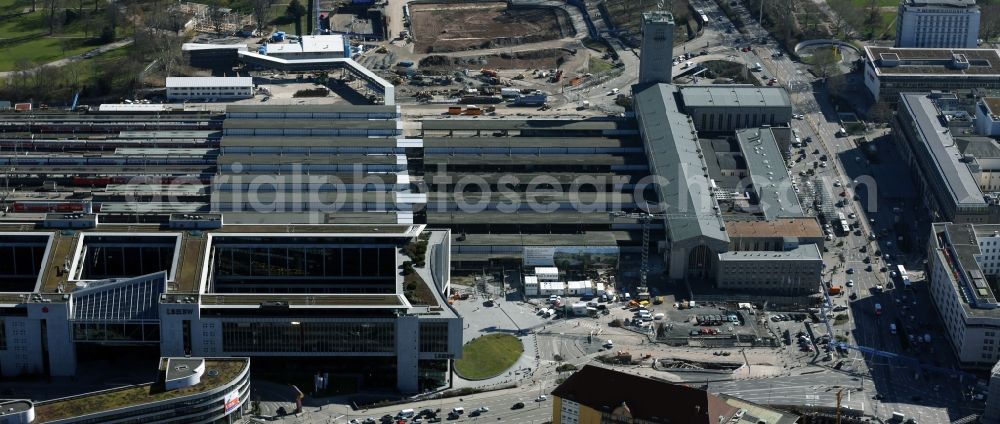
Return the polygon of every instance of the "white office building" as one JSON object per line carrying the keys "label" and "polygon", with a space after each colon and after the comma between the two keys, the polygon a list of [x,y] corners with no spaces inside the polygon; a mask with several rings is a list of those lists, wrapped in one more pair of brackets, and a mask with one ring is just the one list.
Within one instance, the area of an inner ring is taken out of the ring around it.
{"label": "white office building", "polygon": [[1000,310],[995,293],[987,279],[1000,273],[1000,226],[945,223],[934,223],[932,229],[928,253],[928,277],[932,298],[939,313],[951,346],[963,368],[990,370],[1000,357]]}
{"label": "white office building", "polygon": [[898,13],[896,47],[919,48],[973,48],[977,46],[980,21],[980,11],[973,0],[904,0],[899,4]]}
{"label": "white office building", "polygon": [[166,77],[166,95],[168,100],[173,101],[208,100],[228,100],[248,98],[253,98],[253,84],[252,77]]}

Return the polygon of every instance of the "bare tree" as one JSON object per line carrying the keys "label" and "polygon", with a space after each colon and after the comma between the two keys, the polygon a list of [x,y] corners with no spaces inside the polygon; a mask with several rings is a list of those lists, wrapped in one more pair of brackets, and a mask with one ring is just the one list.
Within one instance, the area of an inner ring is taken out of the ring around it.
{"label": "bare tree", "polygon": [[892,118],[893,112],[892,108],[885,100],[881,100],[872,105],[868,112],[869,119],[874,122],[887,123]]}
{"label": "bare tree", "polygon": [[45,6],[48,10],[47,14],[48,26],[49,27],[48,34],[50,35],[54,34],[56,29],[59,24],[59,20],[56,19],[56,10],[60,8],[60,0],[45,0]]}
{"label": "bare tree", "polygon": [[836,73],[837,69],[838,59],[836,50],[832,48],[821,47],[816,50],[812,57],[812,64],[814,73],[822,78],[826,78]]}
{"label": "bare tree", "polygon": [[980,6],[981,11],[980,34],[980,38],[989,41],[1000,35],[1000,1],[994,0],[987,3],[981,3]]}
{"label": "bare tree", "polygon": [[251,10],[252,15],[256,24],[256,29],[259,30],[263,28],[266,20],[268,19],[269,14],[273,1],[271,0],[250,0]]}
{"label": "bare tree", "polygon": [[213,0],[209,2],[209,9],[208,14],[209,20],[212,24],[214,29],[217,33],[222,32],[222,28],[225,21],[226,14],[221,5],[219,0]]}

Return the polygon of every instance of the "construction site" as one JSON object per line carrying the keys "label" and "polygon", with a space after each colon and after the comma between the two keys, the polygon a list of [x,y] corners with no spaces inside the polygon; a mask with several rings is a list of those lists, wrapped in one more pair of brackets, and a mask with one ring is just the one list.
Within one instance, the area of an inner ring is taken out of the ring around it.
{"label": "construction site", "polygon": [[412,26],[411,36],[414,40],[414,53],[434,53],[509,47],[517,45],[553,40],[575,36],[575,30],[566,12],[559,8],[537,7],[513,7],[502,1],[490,2],[465,2],[413,3],[410,7]]}

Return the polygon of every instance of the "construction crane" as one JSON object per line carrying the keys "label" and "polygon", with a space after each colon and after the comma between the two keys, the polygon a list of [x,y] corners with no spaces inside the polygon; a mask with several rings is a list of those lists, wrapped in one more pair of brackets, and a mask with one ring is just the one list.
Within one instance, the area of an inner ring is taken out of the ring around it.
{"label": "construction crane", "polygon": [[845,390],[842,388],[840,389],[839,389],[836,395],[836,424],[840,424],[841,422],[841,408],[842,392]]}
{"label": "construction crane", "polygon": [[649,224],[652,220],[665,218],[667,214],[659,214],[644,212],[623,212],[619,211],[610,213],[612,218],[619,218],[636,219],[642,224],[642,244],[640,274],[640,283],[637,289],[637,300],[649,300],[649,292],[647,283],[648,267],[648,259],[650,239],[649,232]]}

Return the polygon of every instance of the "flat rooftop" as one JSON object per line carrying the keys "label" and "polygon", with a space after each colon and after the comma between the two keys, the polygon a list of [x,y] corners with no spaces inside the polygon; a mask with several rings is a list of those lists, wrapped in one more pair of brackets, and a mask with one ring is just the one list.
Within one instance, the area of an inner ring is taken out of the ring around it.
{"label": "flat rooftop", "polygon": [[326,120],[304,119],[226,119],[223,124],[223,129],[396,129],[397,125],[397,121],[388,119],[372,120],[355,120],[333,119]]}
{"label": "flat rooftop", "polygon": [[231,153],[218,156],[218,165],[243,164],[259,164],[270,165],[291,164],[308,165],[321,164],[325,165],[376,164],[394,165],[399,163],[402,155],[392,154],[373,154],[369,155],[359,154],[317,154],[313,155],[307,154],[297,154],[261,153],[249,154]]}
{"label": "flat rooftop", "polygon": [[726,221],[726,231],[731,238],[762,238],[785,237],[816,238],[822,238],[824,234],[818,220],[812,217],[802,217],[798,218],[785,218],[767,221]]}
{"label": "flat rooftop", "polygon": [[273,54],[312,53],[320,53],[324,52],[333,53],[343,53],[345,47],[344,36],[337,34],[331,35],[306,35],[300,37],[301,42],[275,43],[271,43],[267,45],[267,54]]}
{"label": "flat rooftop", "polygon": [[556,236],[549,234],[466,234],[464,240],[458,240],[456,234],[452,234],[452,246],[589,246],[617,246],[620,238],[627,239],[627,235],[612,231],[589,231],[584,233],[572,234],[560,234]]}
{"label": "flat rooftop", "polygon": [[794,217],[804,215],[784,158],[773,133],[770,128],[752,128],[736,131],[736,138],[749,172],[750,179],[759,198],[759,205],[766,219],[770,220],[780,217]]}
{"label": "flat rooftop", "polygon": [[253,77],[166,77],[166,88],[203,88],[226,87],[253,87]]}
{"label": "flat rooftop", "polygon": [[[448,225],[471,224],[489,225],[493,224],[502,225],[514,224],[519,225],[545,224],[550,225],[572,225],[576,224],[609,225],[613,222],[607,212],[582,213],[578,212],[553,212],[549,213],[541,212],[525,211],[514,213],[492,212],[483,212],[473,213],[449,211],[436,212],[427,211],[427,223],[431,225]],[[614,218],[615,223],[636,223],[634,219]]]}
{"label": "flat rooftop", "polygon": [[774,261],[801,261],[805,260],[822,261],[823,259],[821,252],[816,244],[802,244],[793,249],[785,251],[730,251],[718,254],[719,261],[760,261],[763,263]]}
{"label": "flat rooftop", "polygon": [[[36,421],[41,422],[55,421],[70,418],[82,418],[88,415],[128,407],[181,398],[206,392],[229,384],[242,375],[249,366],[249,358],[214,358],[205,360],[205,372],[199,384],[187,387],[166,391],[160,383],[153,383],[70,397],[37,403],[35,407]],[[161,361],[161,371],[165,362]]]}
{"label": "flat rooftop", "polygon": [[791,107],[791,100],[784,87],[760,87],[745,85],[707,85],[703,86],[688,86],[680,87],[680,93],[685,107]]}
{"label": "flat rooftop", "polygon": [[[82,236],[92,234],[124,235],[139,233],[163,233],[163,235],[179,234],[181,238],[180,250],[178,254],[177,267],[174,271],[174,280],[169,286],[169,292],[188,293],[197,293],[201,282],[203,259],[208,250],[208,234],[217,235],[265,235],[274,237],[298,235],[307,236],[366,235],[370,237],[413,237],[423,228],[419,226],[386,224],[380,225],[285,225],[281,223],[243,225],[227,225],[220,229],[201,232],[186,231],[165,228],[161,228],[157,225],[100,225],[96,228],[75,230],[68,232],[61,231],[41,230],[53,236],[47,263],[42,272],[40,293],[57,293],[59,287],[63,287],[65,291],[71,291],[74,285],[69,283],[69,273],[56,272],[66,257],[71,259]],[[36,231],[34,224],[0,224],[0,232],[17,232]]]}
{"label": "flat rooftop", "polygon": [[356,105],[334,104],[285,105],[271,104],[231,104],[226,106],[226,113],[282,114],[312,114],[317,113],[321,114],[334,113],[397,113],[397,107],[392,105]]}
{"label": "flat rooftop", "polygon": [[[876,73],[880,76],[899,75],[958,75],[970,77],[1000,77],[1000,55],[997,50],[991,49],[912,48],[904,48],[864,46],[868,62],[874,64]],[[955,58],[960,56],[967,60],[967,67],[956,66]]]}
{"label": "flat rooftop", "polygon": [[948,193],[956,205],[984,206],[986,202],[983,197],[983,193],[968,166],[963,160],[963,155],[950,130],[942,124],[939,118],[940,113],[933,101],[927,93],[902,93],[898,113],[908,113],[915,124],[914,132],[921,138],[917,142],[923,145],[930,154],[931,161],[935,167],[939,177],[948,187]]}
{"label": "flat rooftop", "polygon": [[373,137],[295,137],[267,136],[226,136],[221,138],[220,147],[224,148],[231,147],[275,147],[279,148],[298,147],[384,147],[389,148],[396,147],[398,142],[395,138]]}
{"label": "flat rooftop", "polygon": [[335,307],[352,308],[378,308],[407,309],[410,305],[402,294],[315,294],[305,295],[280,293],[268,294],[245,294],[214,293],[200,295],[200,302],[203,307],[253,307],[262,308],[268,302],[284,302],[291,308],[297,308],[315,306],[321,306],[325,308]]}
{"label": "flat rooftop", "polygon": [[[1000,318],[1000,309],[995,294],[981,268],[975,258],[982,253],[977,236],[986,236],[979,231],[1000,230],[1000,225],[989,225],[981,227],[970,224],[936,223],[931,225],[933,234],[931,241],[937,249],[947,250],[947,256],[938,251],[938,259],[944,262],[944,266],[952,270],[952,273],[946,273],[955,286],[953,287],[966,314],[972,317],[989,318]],[[992,231],[988,235],[993,236]]]}
{"label": "flat rooftop", "polygon": [[526,147],[537,148],[613,148],[642,147],[640,138],[584,137],[428,137],[423,139],[424,148],[522,148]]}
{"label": "flat rooftop", "polygon": [[568,131],[588,130],[595,131],[625,129],[635,129],[632,124],[623,120],[610,120],[550,119],[535,119],[531,120],[517,119],[493,119],[452,118],[448,119],[422,120],[422,130],[515,130]]}
{"label": "flat rooftop", "polygon": [[987,107],[990,114],[996,116],[1000,116],[1000,97],[983,97],[982,100]]}
{"label": "flat rooftop", "polygon": [[471,153],[467,154],[425,153],[424,164],[469,165],[532,165],[536,166],[555,165],[645,165],[646,161],[641,153],[629,154],[505,154],[479,154]]}

